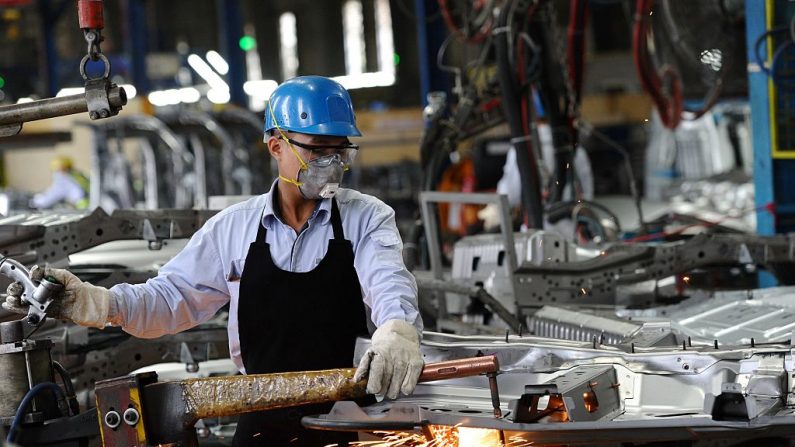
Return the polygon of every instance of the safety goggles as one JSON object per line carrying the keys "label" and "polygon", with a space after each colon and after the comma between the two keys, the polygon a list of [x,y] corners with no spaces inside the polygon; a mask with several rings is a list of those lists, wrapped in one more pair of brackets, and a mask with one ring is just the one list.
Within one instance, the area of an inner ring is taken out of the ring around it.
{"label": "safety goggles", "polygon": [[310,162],[322,159],[331,159],[335,156],[339,157],[340,161],[347,166],[354,162],[359,146],[353,143],[349,142],[339,145],[315,145],[302,143],[290,138],[283,136],[286,141],[293,146],[298,147],[310,154],[307,161]]}

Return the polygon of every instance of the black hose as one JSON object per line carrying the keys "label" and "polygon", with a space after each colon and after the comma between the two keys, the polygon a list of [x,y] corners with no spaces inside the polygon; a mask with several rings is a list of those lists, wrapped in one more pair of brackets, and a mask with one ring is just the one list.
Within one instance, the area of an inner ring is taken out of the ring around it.
{"label": "black hose", "polygon": [[552,141],[555,152],[555,170],[551,179],[548,202],[552,203],[563,200],[563,195],[566,185],[573,182],[573,171],[574,145],[576,141],[576,131],[573,127],[569,111],[573,106],[566,79],[568,72],[565,68],[565,61],[560,59],[561,55],[557,54],[554,50],[557,46],[557,37],[555,31],[556,24],[550,11],[552,4],[544,3],[537,13],[533,15],[529,27],[532,37],[544,50],[542,56],[542,67],[537,84],[537,89],[552,132]]}
{"label": "black hose", "polygon": [[73,416],[78,415],[80,412],[79,404],[77,400],[73,383],[70,375],[66,369],[57,361],[52,361],[53,368],[60,376],[66,391],[66,398],[70,411]]}
{"label": "black hose", "polygon": [[[509,41],[514,33],[500,32],[495,35],[495,45],[498,69],[498,76],[502,99],[501,104],[510,128],[512,139],[512,144],[516,152],[521,184],[522,207],[526,217],[528,225],[533,228],[543,228],[543,211],[542,207],[539,177],[539,171],[536,158],[532,154],[528,139],[523,130],[518,81],[514,75],[514,68],[511,64],[509,50]],[[510,13],[513,9],[509,4],[504,4],[500,11],[497,29],[503,30],[508,29],[508,24],[511,20]]]}
{"label": "black hose", "polygon": [[404,242],[402,254],[405,266],[410,272],[415,270],[418,267],[425,269],[429,269],[421,250],[422,244],[421,240],[424,233],[424,226],[421,218],[417,217],[409,231],[406,239]]}

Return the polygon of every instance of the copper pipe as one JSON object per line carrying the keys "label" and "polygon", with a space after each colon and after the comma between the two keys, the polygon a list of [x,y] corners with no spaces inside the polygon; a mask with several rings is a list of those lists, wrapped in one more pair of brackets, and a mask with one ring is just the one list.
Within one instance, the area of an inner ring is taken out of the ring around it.
{"label": "copper pipe", "polygon": [[495,355],[485,356],[445,361],[436,363],[426,364],[419,378],[419,382],[425,382],[465,377],[490,373],[495,373],[499,371],[499,364]]}

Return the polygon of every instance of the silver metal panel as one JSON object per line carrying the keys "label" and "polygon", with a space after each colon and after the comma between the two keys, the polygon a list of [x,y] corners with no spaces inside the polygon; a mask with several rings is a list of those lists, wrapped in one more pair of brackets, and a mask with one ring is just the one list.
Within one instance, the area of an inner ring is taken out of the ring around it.
{"label": "silver metal panel", "polygon": [[[789,343],[750,347],[726,347],[700,346],[641,348],[632,353],[628,347],[608,346],[535,337],[468,337],[425,332],[422,348],[425,361],[429,362],[474,356],[480,351],[497,355],[502,371],[498,378],[503,418],[496,418],[491,415],[486,377],[472,377],[418,385],[414,395],[395,401],[386,401],[364,408],[365,415],[382,422],[391,420],[389,410],[394,407],[396,420],[415,420],[418,426],[426,424],[488,428],[504,431],[506,438],[556,444],[711,439],[727,439],[736,440],[758,436],[795,436],[795,420],[793,410],[783,406],[792,393],[788,379],[795,371]],[[538,386],[564,380],[583,367],[616,374],[612,387],[617,391],[621,412],[595,421],[512,423],[507,402],[525,394],[527,385]],[[713,420],[717,397],[737,396],[748,411],[746,420]],[[359,340],[356,357],[363,355],[370,341]],[[333,416],[345,421],[345,412],[341,411]],[[370,420],[360,414],[357,422]]]}
{"label": "silver metal panel", "polygon": [[529,329],[535,336],[577,341],[588,341],[597,340],[601,343],[610,344],[618,344],[628,339],[641,330],[641,324],[604,317],[551,306],[545,306],[533,315],[529,320]]}
{"label": "silver metal panel", "polygon": [[737,292],[717,293],[714,297],[704,300],[697,300],[693,303],[684,303],[668,309],[668,313],[675,328],[685,335],[708,341],[717,340],[721,343],[740,344],[749,344],[752,338],[756,343],[789,341],[795,326],[795,290],[791,287]]}

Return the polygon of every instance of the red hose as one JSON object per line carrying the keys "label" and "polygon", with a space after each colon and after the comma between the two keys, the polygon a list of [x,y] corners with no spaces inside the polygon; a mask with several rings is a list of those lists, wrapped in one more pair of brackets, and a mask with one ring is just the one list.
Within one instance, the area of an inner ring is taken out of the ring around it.
{"label": "red hose", "polygon": [[[635,65],[643,88],[651,97],[659,112],[662,124],[667,128],[672,129],[676,128],[681,121],[683,109],[683,101],[681,87],[681,82],[678,75],[672,67],[666,65],[658,72],[651,66],[647,41],[651,28],[649,17],[652,11],[653,0],[636,0],[636,15],[633,28],[633,53]],[[666,96],[663,90],[663,82],[666,78],[671,84],[671,96]]]}
{"label": "red hose", "polygon": [[584,64],[585,44],[584,31],[587,25],[587,4],[586,0],[571,0],[570,5],[570,13],[567,31],[567,56],[568,74],[577,99],[579,100],[582,89]]}
{"label": "red hose", "polygon": [[579,143],[579,133],[576,127],[575,121],[578,106],[581,99],[585,65],[584,63],[585,51],[585,38],[584,31],[587,25],[587,0],[570,0],[570,12],[567,33],[567,74],[569,78],[569,84],[573,91],[575,104],[569,104],[568,116],[568,122],[569,132],[572,137],[573,147],[577,147]]}

